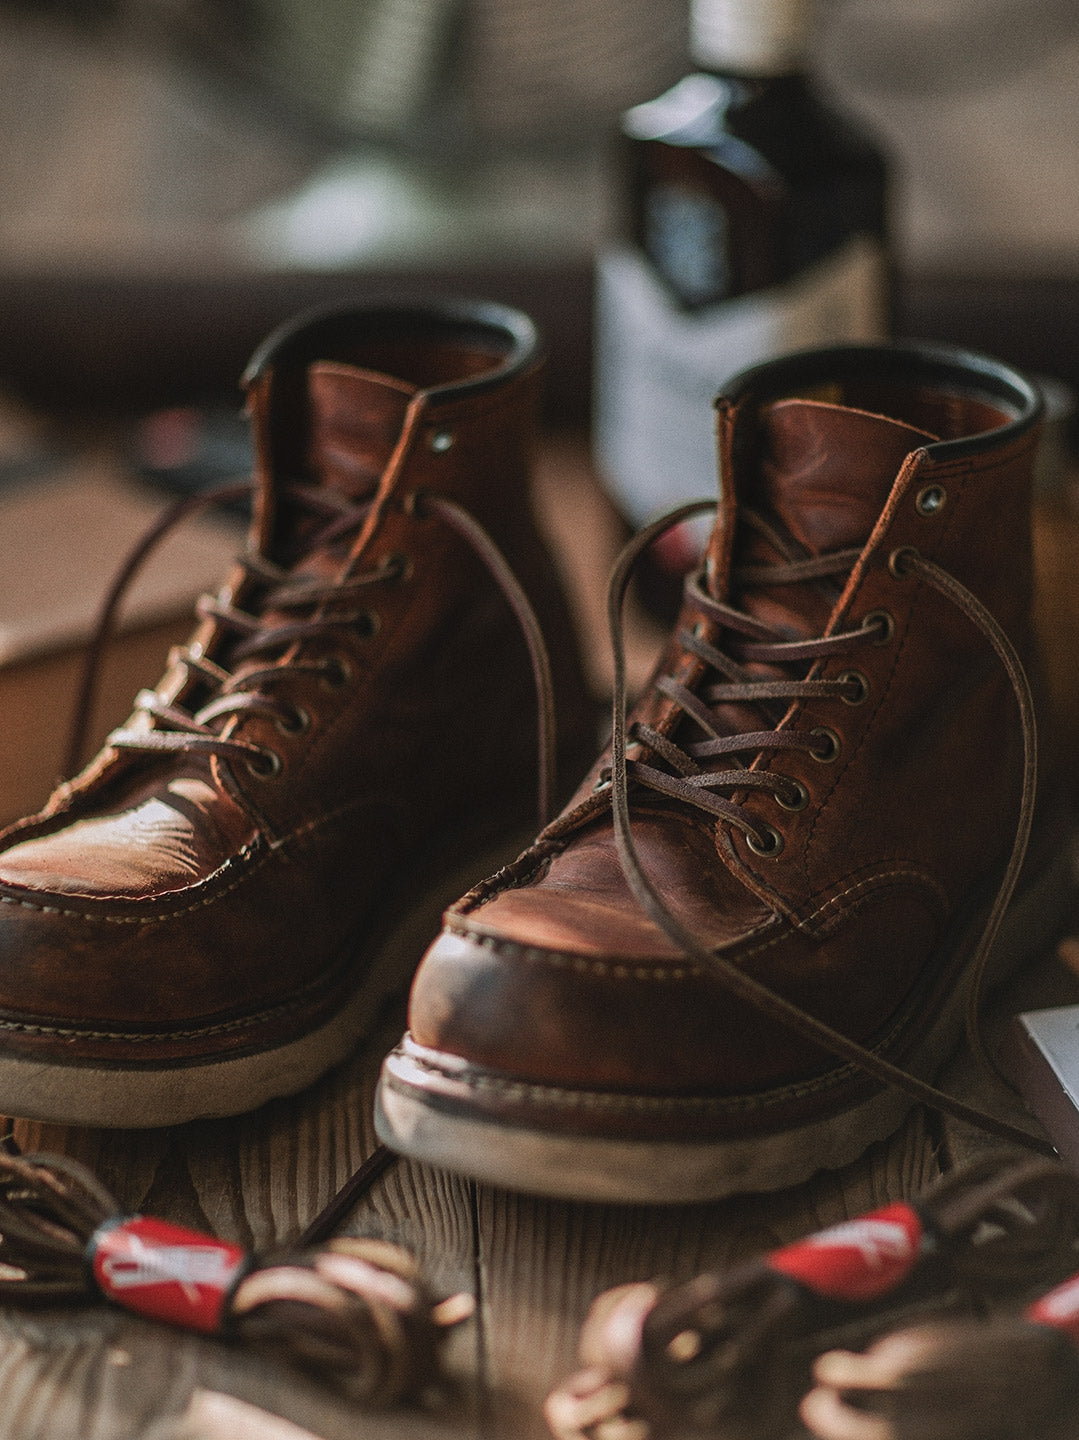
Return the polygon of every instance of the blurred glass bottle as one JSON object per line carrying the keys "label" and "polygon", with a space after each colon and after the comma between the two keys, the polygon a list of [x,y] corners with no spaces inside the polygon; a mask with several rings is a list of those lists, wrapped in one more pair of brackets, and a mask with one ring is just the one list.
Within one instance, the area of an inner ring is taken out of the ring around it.
{"label": "blurred glass bottle", "polygon": [[[777,354],[813,345],[886,338],[889,331],[888,162],[878,143],[817,93],[808,70],[813,0],[691,0],[690,49],[698,69],[661,96],[625,112],[619,143],[623,241],[600,254],[597,274],[595,431],[597,458],[615,501],[633,526],[678,502],[714,493],[715,462],[712,401],[718,388],[736,371]],[[664,557],[672,569],[688,562],[689,535],[674,536]]]}

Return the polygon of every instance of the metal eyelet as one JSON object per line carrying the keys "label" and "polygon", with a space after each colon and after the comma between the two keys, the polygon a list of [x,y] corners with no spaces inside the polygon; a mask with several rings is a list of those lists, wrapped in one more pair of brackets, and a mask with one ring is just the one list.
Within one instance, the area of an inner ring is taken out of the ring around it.
{"label": "metal eyelet", "polygon": [[842,745],[841,739],[835,731],[828,727],[815,727],[809,733],[814,736],[820,736],[824,742],[820,748],[809,751],[810,757],[819,763],[825,764],[833,763],[841,753]]}
{"label": "metal eyelet", "polygon": [[381,617],[377,612],[370,610],[360,611],[355,620],[355,628],[362,638],[370,639],[377,635],[381,627]]}
{"label": "metal eyelet", "polygon": [[250,773],[258,779],[270,779],[279,775],[283,767],[282,757],[275,751],[267,749],[261,749],[257,752],[247,757],[245,763]]}
{"label": "metal eyelet", "polygon": [[888,568],[892,575],[899,579],[908,578],[911,572],[908,562],[919,558],[919,552],[915,547],[903,546],[892,551],[888,559]]}
{"label": "metal eyelet", "polygon": [[277,717],[274,723],[279,732],[286,735],[297,735],[305,733],[311,726],[311,717],[308,711],[299,706],[292,706],[287,714]]}
{"label": "metal eyelet", "polygon": [[427,519],[430,513],[425,507],[426,493],[421,489],[406,492],[401,502],[403,513],[409,518],[419,520]]}
{"label": "metal eyelet", "polygon": [[323,673],[321,677],[321,683],[330,690],[339,690],[346,687],[351,681],[353,677],[353,669],[351,663],[343,656],[335,655],[330,657],[324,662]]}
{"label": "metal eyelet", "polygon": [[924,488],[918,493],[915,503],[916,508],[921,515],[928,517],[939,513],[943,508],[947,499],[947,493],[943,486],[935,484]]}
{"label": "metal eyelet", "polygon": [[877,646],[883,646],[891,642],[895,635],[896,623],[891,613],[884,609],[877,609],[867,613],[863,619],[863,628],[867,629],[875,627],[880,631],[871,643]]}
{"label": "metal eyelet", "polygon": [[455,435],[449,430],[439,430],[432,433],[428,441],[430,449],[435,453],[442,454],[449,450],[455,442]]}
{"label": "metal eyelet", "polygon": [[800,781],[784,776],[791,788],[789,793],[785,796],[777,791],[774,796],[778,804],[785,810],[791,812],[800,812],[808,806],[810,797],[806,786]]}
{"label": "metal eyelet", "polygon": [[784,847],[784,841],[782,835],[772,826],[766,824],[760,826],[760,840],[748,832],[745,837],[747,845],[752,852],[763,858],[774,858],[780,854]]}
{"label": "metal eyelet", "polygon": [[845,670],[835,677],[838,683],[857,685],[857,692],[851,695],[845,694],[839,696],[845,704],[852,706],[858,706],[862,704],[868,699],[870,692],[870,683],[867,677],[861,672],[857,670]]}
{"label": "metal eyelet", "polygon": [[394,552],[387,556],[385,562],[392,572],[390,578],[397,583],[404,583],[412,578],[414,568],[412,560],[401,552]]}

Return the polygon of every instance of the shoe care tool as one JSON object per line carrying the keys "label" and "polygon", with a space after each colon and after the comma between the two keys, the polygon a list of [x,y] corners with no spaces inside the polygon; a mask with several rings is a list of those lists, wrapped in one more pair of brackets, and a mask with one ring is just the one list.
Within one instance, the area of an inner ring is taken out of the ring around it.
{"label": "shoe care tool", "polygon": [[599,1296],[583,1326],[579,1350],[585,1368],[547,1398],[547,1420],[558,1440],[658,1440],[672,1434],[720,1434],[740,1440],[765,1440],[790,1434],[814,1357],[841,1335],[868,1338],[908,1316],[964,1310],[1036,1280],[1053,1281],[1065,1273],[1079,1238],[1079,1181],[1067,1168],[1052,1161],[996,1154],[955,1171],[913,1202],[901,1201],[839,1224],[723,1272],[703,1274],[682,1285],[630,1284]]}
{"label": "shoe care tool", "polygon": [[1023,1440],[1035,1434],[1041,1440],[1075,1435],[1079,1427],[1079,1282],[1078,1273],[1013,1315],[983,1321],[939,1322],[894,1331],[877,1340],[864,1354],[834,1349],[819,1356],[813,1368],[816,1385],[805,1397],[799,1410],[803,1423],[822,1440],[993,1440]]}
{"label": "shoe care tool", "polygon": [[439,1385],[439,1347],[448,1330],[472,1314],[472,1297],[460,1293],[438,1301],[427,1288],[411,1255],[396,1245],[374,1238],[335,1238],[316,1248],[299,1247],[261,1258],[229,1243],[148,1216],[123,1214],[119,1203],[86,1167],[64,1156],[0,1153],[0,1302],[20,1304],[103,1298],[137,1314],[231,1341],[288,1362],[338,1389],[352,1400],[378,1406],[408,1396],[418,1396]]}

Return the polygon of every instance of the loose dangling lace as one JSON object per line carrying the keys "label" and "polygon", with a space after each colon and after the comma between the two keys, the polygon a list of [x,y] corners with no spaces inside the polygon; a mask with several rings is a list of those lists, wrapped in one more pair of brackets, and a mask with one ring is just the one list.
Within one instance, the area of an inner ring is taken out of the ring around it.
{"label": "loose dangling lace", "polygon": [[[613,686],[610,800],[616,843],[622,869],[635,898],[659,929],[696,963],[717,977],[732,994],[790,1031],[915,1100],[1040,1154],[1055,1156],[1056,1149],[1038,1137],[963,1102],[912,1075],[800,1008],[708,947],[673,914],[644,871],[634,842],[629,797],[630,781],[686,801],[738,827],[765,854],[769,840],[746,810],[713,790],[764,787],[783,800],[794,782],[776,773],[743,769],[736,756],[768,750],[822,750],[822,734],[775,728],[730,737],[719,734],[707,711],[709,703],[763,703],[808,698],[842,698],[850,682],[838,676],[834,680],[749,678],[741,664],[686,630],[678,636],[681,644],[723,679],[717,684],[698,686],[694,693],[670,677],[660,677],[656,686],[711,736],[706,742],[680,747],[651,728],[627,723],[626,668],[622,618],[624,598],[636,563],[643,551],[670,526],[716,507],[713,501],[686,504],[638,533],[625,548],[612,573],[608,591],[608,623],[613,656]],[[1006,634],[976,597],[947,572],[908,547],[892,555],[894,574],[918,576],[958,607],[989,641],[1008,674],[1020,713],[1024,752],[1021,800],[1010,858],[972,962],[965,1018],[970,1045],[983,1064],[990,1065],[980,1033],[978,1012],[985,967],[1024,861],[1032,821],[1036,781],[1036,729],[1032,696],[1022,664]],[[713,600],[691,581],[693,600],[737,635],[749,637],[740,647],[744,659],[811,662],[873,641],[877,629],[868,627],[807,641],[787,642],[745,612]],[[860,551],[843,551],[811,561],[747,567],[738,576],[744,582],[784,583],[848,571]],[[735,756],[737,768],[717,774],[702,774],[696,762],[719,754]],[[673,775],[626,753],[631,743],[648,748],[674,771]]]}

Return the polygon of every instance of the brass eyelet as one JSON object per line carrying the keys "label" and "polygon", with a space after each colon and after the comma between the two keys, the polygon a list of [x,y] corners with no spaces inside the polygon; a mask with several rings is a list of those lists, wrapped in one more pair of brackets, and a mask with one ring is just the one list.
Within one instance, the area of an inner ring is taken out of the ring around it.
{"label": "brass eyelet", "polygon": [[407,517],[418,520],[424,520],[428,518],[430,512],[425,508],[426,493],[421,489],[406,492],[402,499],[402,511]]}
{"label": "brass eyelet", "polygon": [[809,752],[811,758],[819,763],[826,764],[832,763],[838,758],[842,748],[842,741],[838,734],[829,727],[815,727],[809,733],[814,736],[820,736],[824,742],[819,750],[815,749]]}
{"label": "brass eyelet", "polygon": [[270,779],[279,775],[283,767],[282,757],[275,751],[268,749],[261,749],[245,759],[246,766],[250,773],[258,779]]}
{"label": "brass eyelet", "polygon": [[918,494],[915,503],[916,508],[921,515],[928,517],[939,513],[943,508],[947,499],[947,493],[943,486],[936,484],[924,487]]}
{"label": "brass eyelet", "polygon": [[328,658],[323,664],[323,673],[321,677],[321,682],[328,690],[339,690],[345,688],[353,679],[353,668],[349,660],[339,655],[335,655]]}
{"label": "brass eyelet", "polygon": [[892,575],[901,579],[908,578],[911,572],[910,568],[910,562],[919,558],[919,552],[915,547],[903,546],[892,551],[888,559],[888,568]]}
{"label": "brass eyelet", "polygon": [[411,579],[414,572],[413,562],[409,557],[400,552],[392,552],[386,559],[385,563],[391,570],[391,579],[397,583],[404,583]]}
{"label": "brass eyelet", "polygon": [[292,736],[305,733],[311,726],[311,717],[308,711],[299,706],[292,706],[287,714],[276,717],[274,724],[281,734]]}
{"label": "brass eyelet", "polygon": [[856,692],[850,695],[844,694],[840,696],[843,702],[850,706],[858,706],[862,704],[868,699],[870,692],[870,683],[867,677],[861,672],[857,670],[845,670],[835,677],[837,682],[857,686]]}
{"label": "brass eyelet", "polygon": [[775,858],[781,853],[784,847],[784,841],[782,835],[772,826],[765,824],[760,826],[760,840],[750,833],[746,833],[746,844],[753,853],[763,858]]}
{"label": "brass eyelet", "polygon": [[894,618],[890,612],[884,609],[877,609],[867,613],[863,619],[863,628],[867,629],[877,627],[879,634],[870,642],[877,646],[884,646],[891,642],[895,635],[896,623]]}
{"label": "brass eyelet", "polygon": [[808,806],[810,797],[806,786],[800,781],[784,777],[788,782],[791,788],[787,796],[775,791],[775,798],[780,807],[789,812],[801,812]]}

